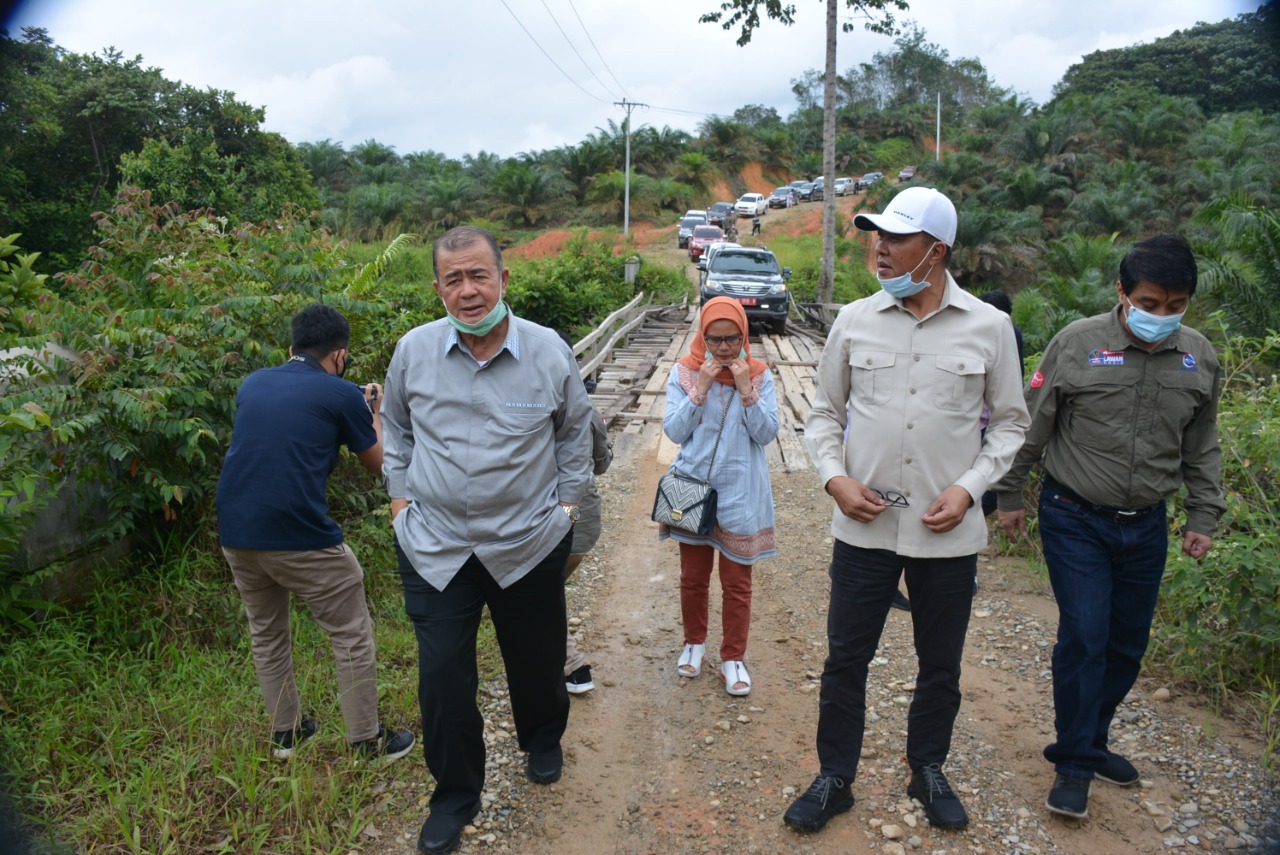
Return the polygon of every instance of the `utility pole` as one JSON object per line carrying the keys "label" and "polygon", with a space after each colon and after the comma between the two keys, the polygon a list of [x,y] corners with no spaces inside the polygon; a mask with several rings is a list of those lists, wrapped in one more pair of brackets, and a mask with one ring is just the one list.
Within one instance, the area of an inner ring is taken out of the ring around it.
{"label": "utility pole", "polygon": [[941,112],[940,89],[937,95],[936,118],[935,141],[935,160],[940,162],[940,138],[941,116]]}
{"label": "utility pole", "polygon": [[630,101],[624,98],[621,102],[614,102],[615,106],[620,106],[626,111],[625,128],[625,162],[624,185],[624,238],[629,235],[630,162],[631,113],[634,108],[640,106],[647,107],[648,105]]}

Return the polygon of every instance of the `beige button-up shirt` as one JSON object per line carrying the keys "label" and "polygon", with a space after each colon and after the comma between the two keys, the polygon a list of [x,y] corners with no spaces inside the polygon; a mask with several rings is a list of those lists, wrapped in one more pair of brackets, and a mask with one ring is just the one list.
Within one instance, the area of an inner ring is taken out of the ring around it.
{"label": "beige button-up shirt", "polygon": [[[948,273],[940,308],[920,320],[899,301],[883,291],[845,306],[833,324],[817,369],[815,404],[805,424],[807,446],[824,485],[835,476],[849,476],[880,492],[898,491],[909,501],[909,508],[888,508],[869,524],[855,521],[834,508],[832,535],[851,545],[921,558],[954,557],[976,553],[985,543],[987,531],[980,506],[981,495],[1008,470],[1030,423],[1021,388],[1021,371],[1010,317],[963,291]],[[963,486],[975,501],[959,525],[943,535],[930,532],[920,521],[935,498],[953,484]],[[984,404],[991,410],[985,438],[979,426]]]}

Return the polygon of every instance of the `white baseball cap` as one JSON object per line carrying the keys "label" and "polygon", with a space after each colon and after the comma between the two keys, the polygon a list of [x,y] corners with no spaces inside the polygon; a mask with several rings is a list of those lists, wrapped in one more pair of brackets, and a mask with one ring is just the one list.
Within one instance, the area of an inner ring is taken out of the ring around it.
{"label": "white baseball cap", "polygon": [[917,186],[908,188],[896,195],[882,214],[858,214],[854,220],[854,227],[866,231],[882,231],[894,234],[905,234],[927,232],[951,248],[955,239],[957,227],[957,215],[954,205],[944,194],[933,188]]}

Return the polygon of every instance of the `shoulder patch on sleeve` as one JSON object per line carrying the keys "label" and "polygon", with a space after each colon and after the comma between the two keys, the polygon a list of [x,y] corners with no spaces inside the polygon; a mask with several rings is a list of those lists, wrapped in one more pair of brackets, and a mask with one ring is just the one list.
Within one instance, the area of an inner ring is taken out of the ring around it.
{"label": "shoulder patch on sleeve", "polygon": [[1038,368],[1033,374],[1029,386],[1032,389],[1039,389],[1044,385],[1045,378],[1042,372]]}

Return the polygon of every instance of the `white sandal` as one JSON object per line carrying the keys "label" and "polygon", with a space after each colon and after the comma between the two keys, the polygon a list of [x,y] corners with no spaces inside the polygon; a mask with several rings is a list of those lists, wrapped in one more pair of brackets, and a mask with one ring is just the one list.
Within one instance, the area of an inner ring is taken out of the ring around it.
{"label": "white sandal", "polygon": [[692,644],[686,643],[677,664],[677,672],[681,677],[692,678],[697,677],[700,673],[705,651],[705,644]]}
{"label": "white sandal", "polygon": [[[740,697],[748,695],[751,689],[751,680],[743,661],[738,660],[723,661],[721,667],[721,677],[725,684],[726,691],[732,696]],[[736,688],[740,683],[744,688]]]}

